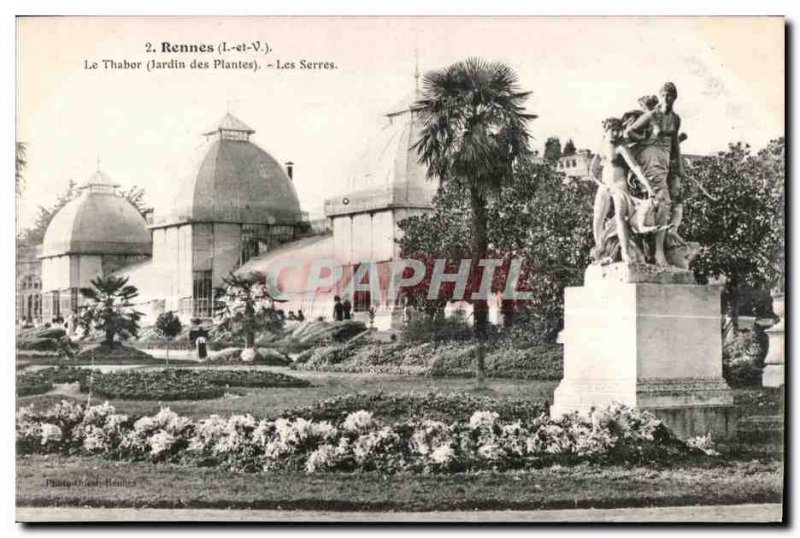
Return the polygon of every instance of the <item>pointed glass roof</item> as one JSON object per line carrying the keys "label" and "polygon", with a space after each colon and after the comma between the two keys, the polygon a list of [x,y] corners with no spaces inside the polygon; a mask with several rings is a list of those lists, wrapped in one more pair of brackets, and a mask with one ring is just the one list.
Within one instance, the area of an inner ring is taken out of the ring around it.
{"label": "pointed glass roof", "polygon": [[213,135],[219,132],[223,134],[230,133],[239,133],[246,136],[255,133],[255,130],[250,127],[240,120],[228,112],[216,126],[203,134],[207,136]]}
{"label": "pointed glass roof", "polygon": [[100,193],[113,194],[119,185],[112,180],[104,173],[98,169],[87,181],[82,187],[84,189],[91,193]]}

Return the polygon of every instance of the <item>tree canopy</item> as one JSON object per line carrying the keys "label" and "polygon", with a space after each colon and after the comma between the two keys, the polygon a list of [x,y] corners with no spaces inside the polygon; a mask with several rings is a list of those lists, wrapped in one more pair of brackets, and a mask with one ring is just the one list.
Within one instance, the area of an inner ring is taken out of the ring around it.
{"label": "tree canopy", "polygon": [[562,150],[560,140],[558,137],[548,137],[545,143],[544,152],[544,159],[547,161],[557,161],[562,155]]}
{"label": "tree canopy", "polygon": [[86,334],[92,331],[97,331],[103,335],[103,345],[110,347],[114,345],[116,339],[124,340],[138,335],[139,324],[142,314],[134,310],[131,300],[138,296],[138,289],[134,286],[128,284],[128,278],[110,276],[106,277],[98,276],[90,281],[92,287],[79,289],[81,294],[86,300],[86,304],[80,308],[80,323]]}
{"label": "tree canopy", "polygon": [[[496,270],[492,291],[499,292],[504,290],[511,258],[517,258],[523,261],[518,290],[532,292],[532,299],[505,306],[527,317],[542,338],[553,339],[562,326],[563,308],[563,287],[581,284],[584,270],[588,264],[591,245],[591,205],[595,187],[585,182],[563,182],[564,176],[547,163],[528,163],[515,171],[515,179],[490,201],[487,207],[488,225],[488,257],[503,259],[503,265]],[[459,260],[469,256],[468,248],[463,239],[469,232],[466,216],[469,212],[468,201],[459,189],[443,186],[434,198],[434,212],[402,220],[399,225],[403,233],[399,242],[403,258],[421,259],[429,265],[431,259],[439,257],[450,260],[450,265],[457,266]],[[411,290],[415,304],[432,309],[443,306],[453,285],[443,287],[442,300],[429,304],[426,300],[427,281]]]}
{"label": "tree canopy", "polygon": [[783,290],[785,273],[785,143],[782,137],[771,142],[767,147],[754,154],[748,145],[732,143],[726,151],[697,159],[687,168],[687,174],[703,186],[706,193],[699,192],[694,181],[684,182],[690,193],[685,205],[683,235],[699,242],[705,247],[691,266],[700,280],[723,277],[725,281],[726,308],[734,318],[739,312],[739,296],[742,289],[749,288],[765,289],[776,288]]}
{"label": "tree canopy", "polygon": [[274,307],[274,298],[270,295],[268,287],[260,276],[255,274],[239,276],[232,273],[227,277],[223,279],[223,287],[216,290],[216,316],[222,325],[235,336],[243,338],[245,347],[252,348],[255,344],[256,334],[261,331],[278,331],[283,325],[283,318]]}

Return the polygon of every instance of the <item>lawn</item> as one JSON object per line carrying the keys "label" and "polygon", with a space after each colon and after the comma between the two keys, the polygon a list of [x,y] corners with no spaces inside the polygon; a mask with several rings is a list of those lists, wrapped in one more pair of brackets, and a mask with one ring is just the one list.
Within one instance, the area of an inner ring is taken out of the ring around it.
{"label": "lawn", "polygon": [[[404,474],[391,476],[368,472],[312,475],[282,472],[245,474],[167,464],[116,462],[97,457],[27,456],[17,458],[17,505],[24,506],[180,507],[347,510],[436,510],[586,508],[782,502],[783,470],[780,441],[753,431],[744,442],[721,448],[730,456],[703,461],[690,459],[671,466],[594,466],[554,467],[523,472],[490,472],[447,475]],[[214,413],[224,415],[250,413],[257,417],[274,417],[285,410],[313,406],[317,401],[354,393],[436,392],[441,394],[465,392],[478,396],[518,398],[540,403],[550,399],[557,382],[489,378],[481,385],[470,379],[298,371],[277,367],[258,367],[309,380],[310,388],[236,388],[221,399],[165,402],[172,410],[196,419]],[[735,389],[740,416],[751,419],[758,429],[760,419],[770,419],[781,427],[782,395],[761,389]],[[55,393],[17,398],[17,407],[29,405],[47,407],[64,398],[85,403],[86,397],[73,385],[61,385]],[[135,415],[156,413],[162,405],[156,401],[110,401],[121,412]],[[72,487],[56,486],[59,481],[82,482]]]}
{"label": "lawn", "polygon": [[[250,413],[257,417],[273,416],[287,409],[312,406],[317,401],[345,394],[362,392],[385,393],[409,391],[446,393],[459,392],[469,392],[476,395],[495,397],[510,397],[540,401],[549,399],[557,383],[507,379],[489,379],[480,387],[475,380],[460,378],[430,378],[393,375],[335,373],[291,370],[287,368],[269,366],[269,370],[283,373],[309,381],[312,386],[304,388],[234,388],[225,396],[219,399],[191,401],[183,400],[171,401],[164,404],[180,414],[196,418],[215,413],[224,416],[241,413]],[[76,390],[63,390],[60,394],[51,393],[17,398],[17,408],[34,404],[36,408],[49,406],[65,398],[85,403],[87,397]],[[157,413],[162,404],[155,401],[108,400],[119,412],[136,415]],[[93,403],[102,403],[105,398],[94,398]]]}
{"label": "lawn", "polygon": [[708,504],[771,503],[782,501],[782,468],[778,462],[723,462],[713,467],[690,461],[667,468],[580,465],[575,467],[554,467],[517,473],[479,473],[444,475],[405,475],[389,476],[375,473],[306,475],[297,473],[272,473],[242,474],[164,464],[111,462],[100,458],[27,456],[17,459],[17,505],[22,506],[40,506],[295,509],[381,511],[389,510],[420,511],[437,510],[595,508]]}

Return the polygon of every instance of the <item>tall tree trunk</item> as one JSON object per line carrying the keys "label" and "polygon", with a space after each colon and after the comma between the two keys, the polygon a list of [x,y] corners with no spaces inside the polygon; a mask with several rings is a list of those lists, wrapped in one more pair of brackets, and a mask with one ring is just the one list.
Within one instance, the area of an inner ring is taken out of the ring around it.
{"label": "tall tree trunk", "polygon": [[738,334],[739,326],[739,290],[736,281],[732,279],[728,288],[729,292],[729,313],[733,330],[734,336]]}
{"label": "tall tree trunk", "polygon": [[[471,199],[471,231],[472,271],[475,272],[478,266],[478,262],[484,257],[488,248],[486,203],[484,198],[474,186],[470,191]],[[473,300],[474,333],[477,339],[476,360],[476,378],[481,382],[485,377],[485,344],[487,336],[488,320],[488,302],[484,299]]]}

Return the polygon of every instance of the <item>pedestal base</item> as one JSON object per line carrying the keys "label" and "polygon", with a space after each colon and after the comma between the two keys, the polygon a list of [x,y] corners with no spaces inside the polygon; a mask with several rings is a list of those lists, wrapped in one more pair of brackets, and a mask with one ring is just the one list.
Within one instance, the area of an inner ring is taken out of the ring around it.
{"label": "pedestal base", "polygon": [[679,269],[612,264],[608,266],[591,266],[586,273],[586,286],[565,289],[565,326],[561,336],[564,346],[564,377],[555,392],[551,415],[555,416],[574,411],[587,413],[593,408],[602,408],[616,402],[653,412],[682,438],[711,433],[716,437],[728,437],[734,433],[736,420],[732,392],[722,377],[722,348],[720,326],[720,288],[694,284],[691,272]]}
{"label": "pedestal base", "polygon": [[574,382],[566,379],[556,388],[553,405],[550,410],[551,416],[558,416],[575,411],[586,415],[593,409],[599,409],[616,402],[648,411],[666,423],[679,438],[687,438],[711,433],[714,438],[726,438],[735,434],[737,418],[733,404],[733,393],[723,379],[702,378],[639,379],[634,386],[621,382],[598,383]]}
{"label": "pedestal base", "polygon": [[785,372],[783,364],[766,364],[763,370],[762,379],[762,386],[772,388],[778,388],[785,385]]}
{"label": "pedestal base", "polygon": [[769,339],[769,346],[762,375],[762,385],[765,387],[777,388],[785,385],[785,354],[784,325],[782,321],[775,326],[766,331]]}

